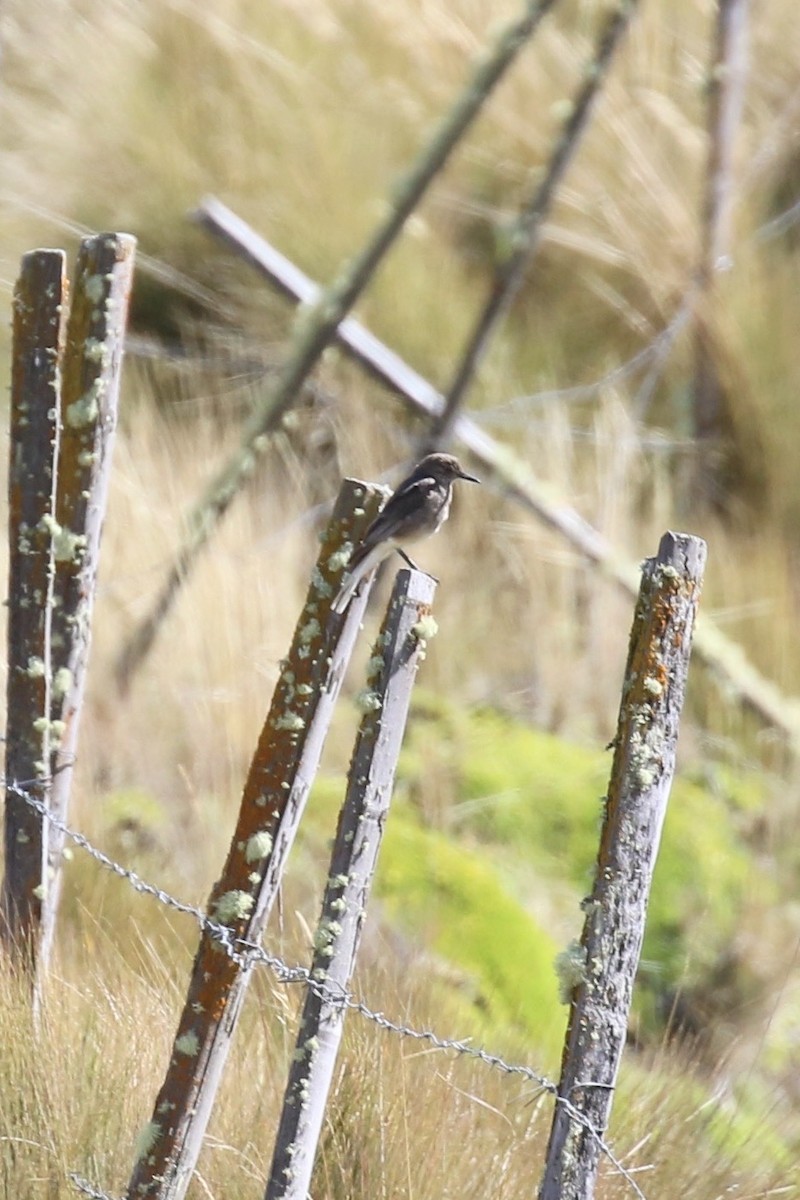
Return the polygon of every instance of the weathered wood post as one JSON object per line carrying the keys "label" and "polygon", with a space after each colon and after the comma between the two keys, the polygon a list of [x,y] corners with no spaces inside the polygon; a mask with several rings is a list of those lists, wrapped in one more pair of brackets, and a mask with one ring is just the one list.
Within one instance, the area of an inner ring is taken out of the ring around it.
{"label": "weathered wood post", "polygon": [[8,785],[21,784],[45,802],[48,798],[50,767],[50,616],[53,582],[54,460],[56,449],[60,392],[60,364],[67,290],[64,253],[59,250],[35,250],[24,256],[14,296],[11,403],[10,407],[8,659],[5,764],[5,869],[2,900],[2,934],[30,966],[35,966],[39,950],[43,895],[45,890],[48,829],[44,817],[28,806]]}
{"label": "weathered wood post", "polygon": [[345,1017],[344,1003],[355,965],[363,920],[385,825],[416,671],[427,639],[436,629],[430,613],[436,581],[421,572],[401,571],[398,576],[387,613],[370,659],[366,689],[361,695],[362,718],[350,766],[345,800],[340,816],[320,918],[315,935],[312,968],[282,1110],[265,1200],[306,1200]]}
{"label": "weathered wood post", "polygon": [[[62,367],[62,401],[56,472],[55,520],[53,525],[55,570],[51,624],[51,774],[50,811],[62,824],[67,818],[91,640],[91,627],[102,530],[106,512],[117,416],[122,359],[130,291],[132,286],[136,239],[127,234],[105,233],[82,240],[76,265]],[[46,968],[53,942],[62,878],[63,834],[51,824],[48,837],[47,866],[48,877],[42,912],[41,968]]]}
{"label": "weathered wood post", "polygon": [[599,1136],[604,1139],[626,1035],[632,991],[642,943],[648,898],[674,769],[679,720],[683,704],[694,623],[706,557],[706,544],[697,537],[668,533],[662,538],[657,557],[646,561],[633,622],[594,889],[585,906],[586,917],[581,942],[568,955],[572,977],[563,981],[574,984],[558,1093],[539,1200],[591,1200],[600,1154]]}
{"label": "weathered wood post", "polygon": [[[229,931],[229,942],[258,942],[266,925],[316,770],[334,707],[367,603],[368,585],[340,618],[331,614],[331,605],[351,550],[379,510],[385,493],[374,485],[346,479],[323,537],[321,550],[288,655],[281,672],[244,787],[238,819],[222,874],[209,900],[209,917]],[[178,1200],[186,1195],[252,971],[246,956],[226,954],[217,936],[207,929],[202,934],[165,1079],[155,1103],[152,1119],[141,1133],[127,1195],[130,1200]]]}

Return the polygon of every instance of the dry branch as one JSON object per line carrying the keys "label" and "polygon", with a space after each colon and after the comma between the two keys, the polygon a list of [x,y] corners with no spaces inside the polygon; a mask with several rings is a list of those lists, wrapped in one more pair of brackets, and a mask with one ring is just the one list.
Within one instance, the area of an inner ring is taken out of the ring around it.
{"label": "dry branch", "polygon": [[[512,450],[496,441],[470,417],[458,413],[452,435],[496,481],[506,495],[563,538],[604,575],[633,597],[637,596],[639,575],[636,568],[615,551],[614,547],[573,508],[557,501],[528,464]],[[756,714],[764,723],[782,733],[794,755],[800,754],[800,700],[786,696],[748,661],[743,651],[708,619],[699,617],[694,642],[695,655],[716,677],[727,698],[734,696],[742,706]],[[302,271],[218,200],[206,199],[197,214],[202,223],[254,266],[275,288],[294,301],[309,305],[319,294],[319,288]],[[439,391],[353,317],[344,320],[335,334],[340,345],[367,371],[417,413],[434,417],[443,411],[444,399]]]}
{"label": "dry branch", "polygon": [[567,1104],[556,1104],[539,1200],[591,1200],[601,1147],[595,1132],[604,1138],[625,1040],[633,985],[643,938],[647,905],[671,784],[695,618],[707,550],[702,539],[668,532],[662,539],[657,557],[646,561],[632,629],[594,888],[584,905],[586,916],[581,943],[570,949],[563,961],[562,983],[574,984],[558,1094]]}
{"label": "dry branch", "polygon": [[[51,662],[50,728],[59,732],[50,742],[52,781],[50,809],[59,822],[66,822],[91,638],[91,624],[102,527],[105,516],[117,414],[121,365],[129,296],[132,282],[136,239],[126,234],[106,233],[82,240],[76,266],[62,368],[62,398],[56,476],[54,539],[55,570]],[[46,965],[53,938],[61,880],[63,835],[51,826],[48,842],[48,883],[42,914],[42,967]]]}
{"label": "dry branch", "polygon": [[[276,687],[244,787],[238,820],[222,875],[210,893],[209,916],[230,930],[230,938],[258,942],[268,919],[320,757],[333,710],[367,602],[369,585],[354,600],[343,618],[331,616],[330,607],[350,551],[379,510],[384,493],[374,485],[346,479],[325,532],[307,597]],[[185,1194],[196,1162],[250,976],[250,965],[224,953],[218,939],[205,930],[200,941],[166,1076],[142,1139],[127,1194],[130,1200],[179,1200]]]}
{"label": "dry branch", "polygon": [[343,268],[331,286],[320,293],[296,323],[295,333],[288,360],[264,399],[245,426],[240,447],[214,479],[188,518],[187,534],[152,609],[141,624],[120,659],[118,678],[121,687],[126,686],[148,651],[185,578],[198,555],[252,471],[255,457],[264,445],[264,436],[276,427],[334,336],[338,327],[374,275],[429,186],[483,106],[555,0],[528,0],[519,16],[504,25],[476,61],[470,79],[406,175],[394,186],[386,217],[358,253]]}
{"label": "dry branch", "polygon": [[[5,776],[8,784],[20,783],[47,800],[50,745],[50,617],[53,582],[53,464],[57,437],[60,388],[59,360],[62,344],[67,288],[64,253],[59,250],[35,250],[24,256],[14,295],[9,480],[9,582],[7,707]],[[2,902],[4,935],[33,967],[38,957],[46,870],[48,834],[44,820],[7,787],[5,799],[5,871]]]}
{"label": "dry branch", "polygon": [[615,51],[625,32],[635,9],[637,0],[622,0],[618,7],[610,12],[599,37],[595,54],[584,70],[584,81],[573,101],[540,184],[508,233],[506,255],[497,265],[488,299],[467,339],[465,349],[445,398],[443,409],[435,418],[422,448],[422,455],[431,452],[447,444],[452,436],[456,417],[467,391],[488,351],[491,340],[499,322],[515,297],[540,244],[541,231],[560,183],[579,145],[588,123],[595,99],[605,79]]}
{"label": "dry branch", "polygon": [[397,577],[390,604],[374,649],[367,684],[365,709],[350,766],[346,795],[337,830],[319,924],[316,931],[311,976],[317,988],[307,990],[281,1116],[265,1200],[306,1200],[346,1013],[341,1001],[347,994],[356,959],[363,920],[383,834],[415,676],[425,641],[419,622],[429,616],[436,583],[429,575],[403,570]]}

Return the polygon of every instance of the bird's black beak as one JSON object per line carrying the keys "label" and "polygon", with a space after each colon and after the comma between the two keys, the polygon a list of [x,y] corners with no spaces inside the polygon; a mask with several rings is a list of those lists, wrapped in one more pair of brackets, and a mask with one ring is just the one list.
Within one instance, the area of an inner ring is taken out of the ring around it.
{"label": "bird's black beak", "polygon": [[480,479],[467,473],[463,471],[459,470],[458,477],[463,480],[473,482],[479,484],[481,483]]}

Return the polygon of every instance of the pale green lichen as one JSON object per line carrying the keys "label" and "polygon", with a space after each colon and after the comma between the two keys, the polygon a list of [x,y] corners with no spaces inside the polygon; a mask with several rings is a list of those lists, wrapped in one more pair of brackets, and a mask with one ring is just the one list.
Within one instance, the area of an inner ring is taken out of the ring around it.
{"label": "pale green lichen", "polygon": [[277,731],[286,730],[292,732],[296,732],[302,730],[305,726],[305,720],[295,713],[287,711],[275,720],[274,727]]}
{"label": "pale green lichen", "polygon": [[319,621],[315,618],[311,618],[300,630],[298,634],[298,640],[302,645],[306,645],[314,638],[318,636],[321,632]]}
{"label": "pale green lichen", "polygon": [[39,524],[44,531],[50,534],[52,541],[54,558],[58,562],[68,562],[76,560],[81,552],[85,549],[86,543],[85,535],[75,533],[61,526],[51,514],[44,514]]}
{"label": "pale green lichen", "polygon": [[364,688],[356,695],[355,700],[356,707],[363,713],[375,712],[380,710],[382,706],[382,701],[379,695],[369,688]]}
{"label": "pale green lichen", "polygon": [[216,902],[213,908],[213,917],[222,924],[226,924],[246,918],[252,911],[254,904],[254,897],[248,892],[241,890],[231,890],[220,897]]}
{"label": "pale green lichen", "polygon": [[136,1163],[148,1157],[155,1145],[162,1132],[161,1125],[151,1120],[141,1130],[136,1140],[134,1154]]}
{"label": "pale green lichen", "polygon": [[175,1052],[188,1057],[193,1057],[198,1053],[199,1047],[199,1039],[195,1032],[190,1030],[175,1041]]}
{"label": "pale green lichen", "polygon": [[377,679],[384,665],[384,659],[382,653],[374,653],[367,662],[366,671],[366,678],[368,682],[372,682]]}
{"label": "pale green lichen", "polygon": [[34,656],[29,658],[27,667],[25,673],[31,679],[44,677],[45,671],[45,665],[43,659]]}
{"label": "pale green lichen", "polygon": [[271,834],[265,830],[261,830],[251,836],[246,843],[245,854],[245,858],[248,863],[258,861],[266,857],[271,852],[273,841]]}
{"label": "pale green lichen", "polygon": [[342,930],[341,923],[324,918],[320,923],[316,931],[313,942],[315,951],[322,956],[328,958],[332,957],[334,949],[333,943]]}
{"label": "pale green lichen", "polygon": [[320,571],[319,567],[315,566],[312,571],[311,580],[312,585],[321,597],[330,597],[333,592],[333,587],[324,577]]}
{"label": "pale green lichen", "polygon": [[327,565],[330,571],[336,574],[341,573],[347,565],[351,556],[353,547],[351,542],[345,542],[342,546],[329,557]]}
{"label": "pale green lichen", "polygon": [[101,273],[86,276],[83,281],[83,289],[86,296],[92,304],[98,304],[103,297],[106,289],[105,282],[105,276]]}
{"label": "pale green lichen", "polygon": [[73,677],[71,670],[66,667],[61,667],[56,672],[53,678],[52,687],[52,691],[54,698],[60,698],[67,694],[72,685]]}
{"label": "pale green lichen", "polygon": [[32,894],[35,898],[41,901],[45,900],[46,892],[46,883],[42,883],[33,889]]}
{"label": "pale green lichen", "polygon": [[412,633],[419,642],[426,642],[436,636],[438,632],[438,624],[433,616],[429,614],[420,618],[412,628]]}
{"label": "pale green lichen", "polygon": [[585,948],[577,941],[573,941],[557,955],[554,965],[559,985],[559,996],[562,1003],[566,1004],[570,1003],[574,989],[586,980],[587,957]]}
{"label": "pale green lichen", "polygon": [[85,340],[83,347],[84,358],[90,361],[103,365],[105,365],[110,355],[110,351],[104,342],[99,339],[90,337]]}
{"label": "pale green lichen", "polygon": [[91,386],[86,393],[67,407],[66,414],[66,423],[70,428],[78,429],[90,424],[97,420],[99,409],[99,397],[102,391],[102,385],[98,379]]}

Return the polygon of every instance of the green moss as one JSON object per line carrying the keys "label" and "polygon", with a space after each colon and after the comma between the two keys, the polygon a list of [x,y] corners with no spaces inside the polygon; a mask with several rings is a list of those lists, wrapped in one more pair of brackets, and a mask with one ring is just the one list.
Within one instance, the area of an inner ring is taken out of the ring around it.
{"label": "green moss", "polygon": [[[491,711],[458,715],[442,706],[423,703],[416,711],[400,770],[406,792],[424,813],[442,802],[431,798],[431,788],[448,792],[458,828],[481,840],[489,850],[494,846],[556,881],[570,880],[579,898],[591,890],[611,761],[610,751],[586,749]],[[703,990],[712,986],[716,967],[724,959],[752,889],[769,896],[774,886],[757,867],[745,837],[747,826],[766,800],[753,777],[738,783],[720,774],[713,790],[679,777],[672,790],[651,896],[637,992],[639,1015],[651,1026],[675,988]]]}
{"label": "green moss", "polygon": [[392,814],[385,837],[376,882],[377,892],[393,919],[405,929],[423,937],[433,950],[466,972],[473,1001],[491,1025],[511,1025],[530,1033],[542,1049],[557,1051],[563,1036],[565,1010],[560,1006],[554,961],[559,948],[505,888],[495,870],[480,856],[441,834],[419,827],[409,816],[399,811]]}
{"label": "green moss", "polygon": [[[560,946],[544,931],[505,886],[494,864],[440,832],[422,828],[403,801],[394,805],[387,824],[375,884],[375,894],[389,920],[439,958],[447,1006],[480,1032],[510,1027],[533,1039],[539,1051],[558,1060],[567,1012],[559,1001],[555,962]],[[308,815],[318,834],[329,836],[345,788],[342,779],[320,776],[315,784]]]}

